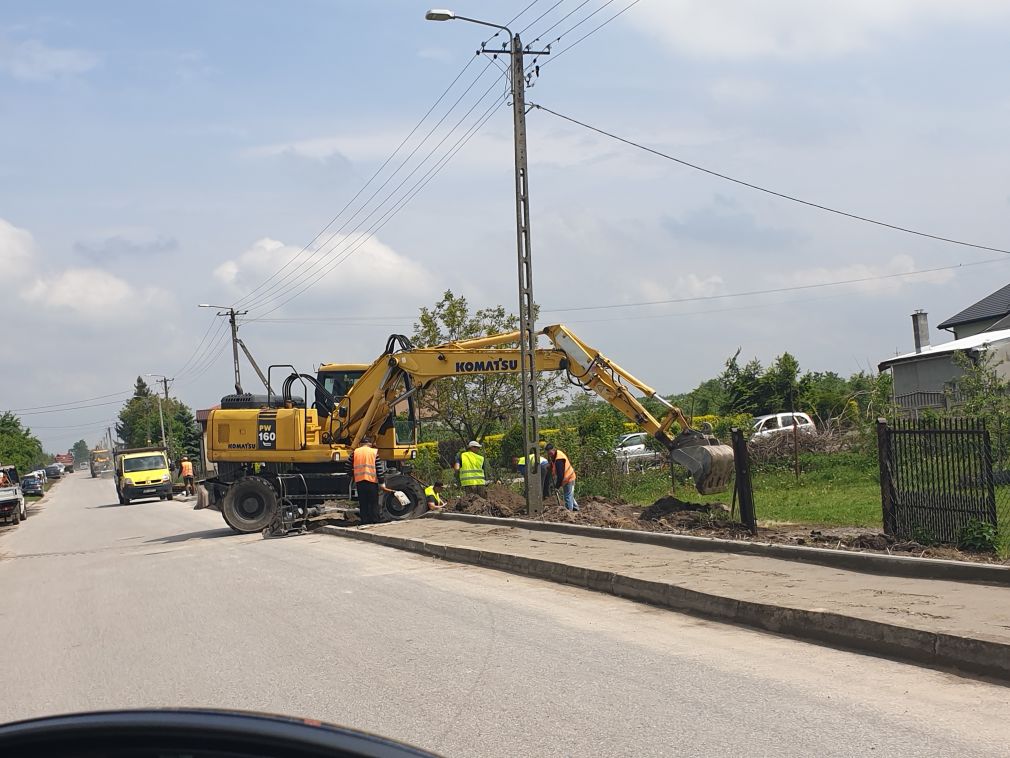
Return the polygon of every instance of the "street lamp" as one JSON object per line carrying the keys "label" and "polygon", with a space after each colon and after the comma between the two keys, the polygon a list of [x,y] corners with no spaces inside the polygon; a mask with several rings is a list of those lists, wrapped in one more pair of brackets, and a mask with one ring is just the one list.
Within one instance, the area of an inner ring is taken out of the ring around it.
{"label": "street lamp", "polygon": [[234,307],[202,303],[197,306],[201,308],[216,308],[220,310],[219,316],[228,315],[230,323],[233,352],[233,360],[235,383],[235,389],[237,394],[242,394],[238,348],[237,324],[236,315],[245,315],[249,311],[236,311]]}
{"label": "street lamp", "polygon": [[[167,443],[165,431],[164,420],[161,395],[156,393],[155,397],[156,397],[158,404],[159,415],[161,434],[162,447],[167,450]],[[145,374],[149,377],[155,377],[162,376],[163,380],[166,378],[162,375],[154,374]],[[166,380],[166,393],[167,391],[167,378]]]}
{"label": "street lamp", "polygon": [[524,51],[519,34],[513,34],[507,26],[456,15],[453,11],[445,9],[430,9],[425,15],[426,20],[437,21],[459,20],[503,30],[509,35],[512,48],[508,51],[480,51],[496,54],[511,54],[511,88],[514,123],[515,168],[520,337],[520,358],[523,417],[526,495],[528,512],[532,515],[541,515],[543,506],[539,466],[540,455],[537,410],[537,375],[535,361],[537,342],[535,324],[532,273],[532,254],[530,234],[526,132],[526,122],[524,56],[546,54],[550,51]]}

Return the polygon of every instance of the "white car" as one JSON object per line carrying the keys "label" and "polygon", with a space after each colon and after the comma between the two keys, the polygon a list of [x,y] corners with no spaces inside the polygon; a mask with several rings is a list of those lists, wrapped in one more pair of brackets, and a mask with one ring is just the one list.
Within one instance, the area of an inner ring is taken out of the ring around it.
{"label": "white car", "polygon": [[816,434],[816,426],[808,415],[800,412],[792,413],[786,412],[755,417],[753,421],[753,430],[752,437],[757,438],[770,436],[782,433],[791,433],[795,425],[798,432],[810,434]]}
{"label": "white car", "polygon": [[629,463],[648,465],[666,458],[661,452],[649,448],[647,444],[650,434],[642,432],[623,434],[617,441],[613,451],[615,458],[627,468]]}
{"label": "white car", "polygon": [[34,476],[40,479],[44,483],[46,483],[48,479],[44,468],[38,469],[29,473],[28,476]]}

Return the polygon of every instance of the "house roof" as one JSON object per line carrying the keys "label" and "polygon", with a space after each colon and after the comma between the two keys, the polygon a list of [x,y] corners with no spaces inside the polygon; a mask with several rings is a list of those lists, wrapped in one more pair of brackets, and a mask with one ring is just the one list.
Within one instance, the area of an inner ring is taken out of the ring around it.
{"label": "house roof", "polygon": [[1007,285],[961,311],[938,325],[937,329],[947,329],[956,326],[991,318],[999,318],[1010,314],[1010,285]]}
{"label": "house roof", "polygon": [[957,351],[967,351],[980,348],[986,345],[993,345],[1010,340],[1010,329],[1005,329],[994,331],[984,332],[960,339],[936,345],[925,346],[920,352],[912,352],[890,358],[878,364],[878,370],[883,371],[895,364],[951,354]]}

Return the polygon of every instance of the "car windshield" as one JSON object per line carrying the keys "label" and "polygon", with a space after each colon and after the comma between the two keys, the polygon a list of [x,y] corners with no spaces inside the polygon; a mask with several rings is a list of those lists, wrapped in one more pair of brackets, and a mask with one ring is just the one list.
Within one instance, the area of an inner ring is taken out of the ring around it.
{"label": "car windshield", "polygon": [[124,459],[124,471],[128,473],[142,471],[168,468],[164,457],[161,453],[142,456],[132,457]]}

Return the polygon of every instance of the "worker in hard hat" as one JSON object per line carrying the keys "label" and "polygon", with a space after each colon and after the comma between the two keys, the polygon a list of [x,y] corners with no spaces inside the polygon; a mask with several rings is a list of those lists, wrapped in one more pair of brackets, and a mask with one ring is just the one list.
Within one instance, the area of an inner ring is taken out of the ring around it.
{"label": "worker in hard hat", "polygon": [[442,481],[437,481],[427,487],[424,490],[428,510],[439,510],[443,508],[444,504],[441,498],[441,493],[444,487]]}
{"label": "worker in hard hat", "polygon": [[377,451],[372,437],[364,436],[352,455],[352,464],[353,478],[358,498],[360,518],[363,523],[373,523],[378,520],[379,512],[379,482],[377,468]]}
{"label": "worker in hard hat", "polygon": [[181,460],[180,465],[180,473],[182,477],[184,485],[184,490],[187,495],[195,495],[196,494],[193,464],[188,457],[184,455]]}
{"label": "worker in hard hat", "polygon": [[481,497],[487,497],[487,483],[491,478],[489,462],[480,452],[482,448],[481,444],[475,440],[471,440],[468,444],[467,449],[459,454],[453,466],[457,474],[460,485],[463,489],[464,494],[475,494]]}
{"label": "worker in hard hat", "polygon": [[565,507],[571,511],[579,511],[579,506],[575,499],[574,492],[576,473],[570,461],[565,453],[555,447],[552,443],[548,443],[545,448],[545,453],[553,468],[556,487],[563,492]]}

